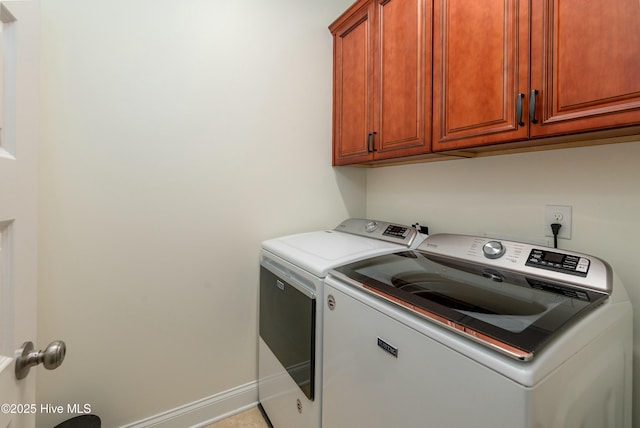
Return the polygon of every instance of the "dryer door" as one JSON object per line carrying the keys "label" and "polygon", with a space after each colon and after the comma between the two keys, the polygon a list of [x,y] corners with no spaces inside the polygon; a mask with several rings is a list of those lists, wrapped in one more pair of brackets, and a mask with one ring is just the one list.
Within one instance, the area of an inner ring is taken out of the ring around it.
{"label": "dryer door", "polygon": [[303,286],[292,281],[288,281],[276,275],[265,267],[261,265],[260,277],[259,330],[260,336],[304,393],[310,400],[314,400],[315,356],[315,335],[316,327],[315,323],[316,301],[315,294]]}

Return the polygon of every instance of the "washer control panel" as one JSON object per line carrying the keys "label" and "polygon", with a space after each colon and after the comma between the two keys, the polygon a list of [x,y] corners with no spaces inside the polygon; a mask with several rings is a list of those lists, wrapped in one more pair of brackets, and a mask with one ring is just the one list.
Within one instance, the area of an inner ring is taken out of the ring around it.
{"label": "washer control panel", "polygon": [[539,249],[533,249],[529,255],[526,265],[539,268],[561,272],[581,276],[587,276],[590,265],[590,261],[588,258]]}
{"label": "washer control panel", "polygon": [[613,285],[612,271],[607,263],[596,257],[576,252],[520,242],[465,235],[445,234],[435,234],[429,236],[417,247],[417,251],[424,254],[448,258],[459,262],[481,267],[483,274],[489,272],[488,276],[492,279],[500,279],[492,274],[522,274],[528,279],[535,278],[560,284],[593,290],[611,294]]}

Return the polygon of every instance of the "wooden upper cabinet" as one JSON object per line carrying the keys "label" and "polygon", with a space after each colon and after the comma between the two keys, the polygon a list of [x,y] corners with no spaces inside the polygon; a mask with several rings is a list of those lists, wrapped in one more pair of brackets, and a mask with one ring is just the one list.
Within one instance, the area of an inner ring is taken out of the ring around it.
{"label": "wooden upper cabinet", "polygon": [[528,138],[528,128],[520,121],[529,113],[526,102],[529,84],[528,66],[529,62],[529,11],[527,2],[514,0],[486,0],[480,1],[458,0],[435,0],[434,4],[433,137],[434,150],[446,150]]}
{"label": "wooden upper cabinet", "polygon": [[471,152],[509,150],[566,142],[586,144],[587,131],[597,138],[637,134],[640,125],[640,0],[589,1],[573,0],[359,0],[329,27],[334,41],[333,165],[367,163],[430,153],[466,156],[460,149]]}
{"label": "wooden upper cabinet", "polygon": [[333,165],[363,162],[367,161],[371,158],[370,137],[373,127],[372,112],[373,114],[371,89],[373,80],[373,16],[375,8],[373,3],[369,3],[360,8],[339,23],[337,28],[330,27],[334,38],[333,132]]}
{"label": "wooden upper cabinet", "polygon": [[615,0],[611,2],[587,2],[576,0],[485,0],[478,2],[463,0],[434,0],[434,61],[433,150],[440,151],[522,141],[521,147],[537,145],[534,138],[592,131],[640,124],[640,2],[636,0]]}
{"label": "wooden upper cabinet", "polygon": [[430,151],[431,84],[431,3],[424,0],[370,0],[357,2],[329,27],[334,40],[333,165],[342,165],[367,162],[426,153]]}
{"label": "wooden upper cabinet", "polygon": [[532,1],[531,91],[538,90],[536,101],[535,123],[531,125],[531,137],[617,127],[640,123],[640,2],[635,0],[593,1],[568,0]]}

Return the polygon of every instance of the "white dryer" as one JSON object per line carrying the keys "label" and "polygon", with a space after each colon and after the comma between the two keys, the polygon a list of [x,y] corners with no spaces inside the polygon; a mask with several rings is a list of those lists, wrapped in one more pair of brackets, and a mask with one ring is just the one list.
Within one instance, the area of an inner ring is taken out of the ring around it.
{"label": "white dryer", "polygon": [[329,270],[335,267],[374,256],[416,247],[425,237],[413,227],[366,219],[347,219],[334,229],[297,234],[264,241],[262,245],[260,268],[258,386],[260,408],[273,426],[277,428],[319,428],[321,424],[322,386],[323,282]]}

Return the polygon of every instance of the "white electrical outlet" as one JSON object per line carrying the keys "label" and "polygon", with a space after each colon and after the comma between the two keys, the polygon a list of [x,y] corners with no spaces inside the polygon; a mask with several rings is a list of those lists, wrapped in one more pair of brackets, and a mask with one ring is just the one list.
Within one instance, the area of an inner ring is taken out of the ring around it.
{"label": "white electrical outlet", "polygon": [[571,239],[572,211],[572,206],[552,205],[547,205],[545,211],[545,236],[553,237],[553,233],[550,225],[553,223],[557,223],[562,224],[558,234],[558,238],[567,239]]}

